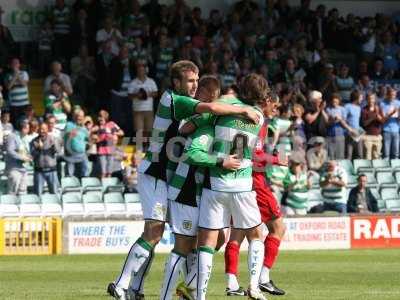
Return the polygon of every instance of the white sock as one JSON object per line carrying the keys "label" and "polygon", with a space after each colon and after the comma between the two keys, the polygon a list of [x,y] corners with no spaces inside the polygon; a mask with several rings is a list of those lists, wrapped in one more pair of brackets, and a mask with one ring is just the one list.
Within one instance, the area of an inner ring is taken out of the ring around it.
{"label": "white sock", "polygon": [[264,245],[262,241],[258,240],[253,240],[249,242],[248,255],[248,266],[250,277],[250,287],[256,289],[258,288],[258,285],[261,271],[263,263],[264,253]]}
{"label": "white sock", "polygon": [[143,294],[144,283],[152,264],[154,256],[154,252],[151,252],[150,255],[146,261],[136,274],[132,277],[130,285],[131,289],[132,289],[139,292],[139,293]]}
{"label": "white sock", "polygon": [[160,300],[172,300],[173,294],[174,296],[176,284],[179,277],[179,273],[182,267],[186,262],[186,257],[182,256],[182,255],[175,252],[171,252],[166,263],[165,267],[164,276],[164,280],[160,296]]}
{"label": "white sock", "polygon": [[269,277],[270,269],[268,267],[264,266],[263,265],[260,276],[259,283],[266,283],[270,281],[270,275]]}
{"label": "white sock", "polygon": [[207,246],[203,246],[199,248],[198,252],[197,267],[198,271],[197,278],[197,295],[196,300],[205,300],[206,298],[207,288],[209,281],[212,269],[213,261],[213,255],[215,250]]}
{"label": "white sock", "polygon": [[226,272],[227,284],[228,288],[232,290],[238,290],[239,288],[239,284],[237,278],[235,274],[227,273]]}
{"label": "white sock", "polygon": [[151,251],[153,247],[147,242],[140,237],[132,246],[125,261],[123,268],[120,275],[115,282],[117,286],[122,288],[127,289],[131,280],[131,276],[135,273],[137,273],[141,267],[145,262],[149,256]]}

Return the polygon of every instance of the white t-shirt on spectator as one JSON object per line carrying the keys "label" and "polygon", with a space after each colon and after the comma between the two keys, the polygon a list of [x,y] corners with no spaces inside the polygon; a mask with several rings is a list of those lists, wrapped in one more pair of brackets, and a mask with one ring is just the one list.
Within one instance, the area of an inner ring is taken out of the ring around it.
{"label": "white t-shirt on spectator", "polygon": [[136,111],[153,111],[153,97],[149,96],[150,93],[157,92],[158,90],[157,86],[153,79],[146,77],[145,81],[142,81],[137,78],[134,79],[130,84],[128,90],[129,94],[134,94],[138,93],[141,88],[145,90],[147,92],[148,96],[149,97],[145,100],[135,99],[133,101],[133,110]]}
{"label": "white t-shirt on spectator", "polygon": [[[118,55],[119,53],[119,48],[118,43],[114,36],[114,35],[121,39],[123,38],[122,35],[119,30],[114,28],[109,32],[107,32],[104,28],[99,30],[98,30],[96,34],[96,42],[98,43],[102,43],[108,40],[112,40],[111,47],[111,51],[114,55]],[[100,48],[99,53],[101,53],[101,48],[99,47]]]}
{"label": "white t-shirt on spectator", "polygon": [[[72,85],[71,81],[70,76],[64,73],[60,73],[59,77],[58,78],[63,84],[65,88],[70,89],[72,92]],[[51,83],[56,77],[52,74],[48,76],[47,76],[44,83],[44,93],[46,93],[50,92],[51,84]]]}

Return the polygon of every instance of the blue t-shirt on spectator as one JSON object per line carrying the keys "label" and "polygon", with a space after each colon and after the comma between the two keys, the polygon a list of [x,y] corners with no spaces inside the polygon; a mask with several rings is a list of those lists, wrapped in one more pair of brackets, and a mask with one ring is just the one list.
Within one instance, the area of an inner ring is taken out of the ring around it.
{"label": "blue t-shirt on spectator", "polygon": [[[335,123],[334,123],[328,127],[328,130],[327,135],[331,137],[344,136],[345,134],[345,130],[340,123],[341,122],[335,121]],[[326,109],[326,113],[331,117],[339,116],[344,120],[346,120],[346,112],[344,107],[343,106],[339,106],[337,107],[329,107]]]}
{"label": "blue t-shirt on spectator", "polygon": [[[390,117],[383,125],[383,131],[386,132],[394,133],[398,133],[400,128],[399,125],[398,112],[397,112]],[[380,107],[382,111],[385,116],[393,109],[399,109],[400,107],[400,101],[396,99],[392,101],[389,101],[386,99],[380,103]]]}
{"label": "blue t-shirt on spectator", "polygon": [[[89,138],[89,134],[88,130],[84,127],[82,126],[78,126],[76,123],[72,122],[68,122],[65,128],[65,133],[64,140],[66,149],[68,153],[73,154],[81,154],[86,152],[86,146]],[[70,133],[74,130],[76,130],[76,135],[72,137],[70,137]]]}
{"label": "blue t-shirt on spectator", "polygon": [[395,44],[389,46],[384,48],[383,51],[384,69],[387,71],[392,71],[390,70],[397,71],[399,68],[399,62],[397,58],[397,55],[400,47]]}
{"label": "blue t-shirt on spectator", "polygon": [[361,108],[360,106],[352,103],[349,103],[345,105],[346,119],[347,124],[351,127],[355,129],[359,129],[360,128]]}

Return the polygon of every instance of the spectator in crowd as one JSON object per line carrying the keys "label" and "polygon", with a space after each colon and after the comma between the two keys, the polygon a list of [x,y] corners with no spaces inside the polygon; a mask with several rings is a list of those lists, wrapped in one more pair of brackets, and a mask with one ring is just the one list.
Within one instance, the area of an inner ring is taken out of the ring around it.
{"label": "spectator in crowd", "polygon": [[132,107],[133,109],[133,116],[134,124],[133,124],[136,135],[141,134],[145,137],[149,137],[151,133],[151,129],[153,124],[153,100],[157,97],[158,93],[158,89],[155,81],[147,76],[146,66],[140,61],[136,63],[136,78],[130,83],[129,88],[129,96],[133,103]]}
{"label": "spectator in crowd", "polygon": [[96,56],[96,89],[98,104],[99,108],[105,110],[110,111],[111,107],[110,102],[111,93],[110,95],[111,85],[111,79],[110,66],[114,56],[111,51],[111,42],[107,41],[102,44],[101,49],[102,49],[101,53]]}
{"label": "spectator in crowd", "polygon": [[3,15],[5,12],[1,6],[0,7],[0,66],[4,66],[7,62],[10,55],[13,53],[15,44],[14,39],[8,27],[3,24],[3,19],[4,21]]}
{"label": "spectator in crowd", "polygon": [[7,141],[7,137],[14,131],[14,127],[10,121],[11,120],[10,113],[8,110],[2,110],[1,115],[1,125],[3,137],[3,142]]}
{"label": "spectator in crowd", "polygon": [[311,188],[312,184],[310,176],[307,175],[306,168],[306,162],[304,159],[303,155],[295,152],[293,152],[289,159],[289,171],[283,181],[283,183],[285,194],[282,200],[283,202],[283,209],[286,215],[307,215],[308,190]]}
{"label": "spectator in crowd", "polygon": [[123,41],[123,37],[121,33],[114,25],[114,21],[112,17],[111,16],[107,16],[104,20],[104,27],[97,31],[96,36],[96,41],[100,52],[101,51],[101,47],[100,46],[105,42],[110,41],[111,45],[111,53],[116,56],[119,54],[120,50],[120,45],[121,47]]}
{"label": "spectator in crowd", "polygon": [[346,64],[342,64],[339,69],[339,73],[336,77],[336,83],[337,90],[342,99],[343,103],[347,104],[347,103],[351,101],[351,93],[355,85],[354,79],[350,76],[349,72],[349,68]]}
{"label": "spectator in crowd", "polygon": [[346,116],[345,120],[349,127],[353,130],[354,134],[348,131],[346,137],[346,158],[352,161],[353,157],[363,158],[363,145],[359,137],[361,133],[361,128],[360,124],[361,118],[361,106],[362,96],[357,90],[353,90],[350,95],[350,103],[345,104],[344,108]]}
{"label": "spectator in crowd", "polygon": [[322,174],[322,172],[325,166],[328,161],[328,153],[324,146],[325,145],[325,141],[323,137],[314,137],[309,140],[309,144],[313,146],[307,151],[306,158],[307,156],[308,170],[313,171],[317,174]]}
{"label": "spectator in crowd", "polygon": [[118,138],[123,136],[124,132],[120,129],[118,125],[112,121],[109,120],[109,114],[107,111],[101,110],[98,115],[98,126],[92,130],[97,134],[97,150],[98,164],[100,167],[101,173],[101,177],[110,177],[113,171],[113,157],[114,145],[118,143]]}
{"label": "spectator in crowd", "polygon": [[59,147],[58,145],[60,157],[63,153],[63,139],[62,132],[58,129],[56,128],[56,124],[57,120],[55,116],[51,114],[47,114],[45,120],[47,127],[48,135],[52,136],[59,145]]}
{"label": "spectator in crowd", "polygon": [[365,131],[365,134],[362,139],[364,148],[365,158],[369,160],[373,159],[377,159],[381,157],[382,143],[382,124],[384,120],[380,107],[377,103],[376,95],[372,93],[367,95],[367,106],[363,108],[361,116],[361,122],[363,127]]}
{"label": "spectator in crowd", "polygon": [[374,196],[371,191],[367,186],[367,176],[364,174],[360,174],[358,177],[358,185],[351,189],[347,203],[347,213],[361,213],[380,212],[377,204],[377,200]]}
{"label": "spectator in crowd", "polygon": [[32,158],[29,153],[29,146],[24,139],[29,132],[29,123],[25,120],[19,120],[17,124],[16,131],[10,134],[7,139],[6,146],[6,153],[5,157],[6,167],[6,172],[8,179],[8,194],[17,195],[27,194],[27,165],[32,162]]}
{"label": "spectator in crowd", "polygon": [[[29,123],[29,131],[27,135],[25,137],[26,143],[31,146],[31,142],[39,135],[39,123],[38,119],[34,118],[30,119],[32,120],[27,119]],[[29,145],[29,150],[31,150],[30,147]]]}
{"label": "spectator in crowd", "polygon": [[51,83],[49,92],[46,96],[44,100],[44,106],[47,113],[51,114],[55,117],[56,121],[55,127],[60,131],[64,130],[67,122],[68,116],[71,112],[71,104],[68,96],[66,92],[64,92],[62,83],[58,79],[54,79]]}
{"label": "spectator in crowd", "polygon": [[75,93],[78,97],[81,103],[91,111],[97,111],[97,108],[94,90],[95,84],[95,64],[94,57],[89,56],[89,50],[86,44],[82,44],[79,49],[79,54],[71,59],[71,78]]}
{"label": "spectator in crowd", "polygon": [[363,95],[363,99],[366,99],[366,97],[369,93],[373,93],[374,92],[374,88],[373,84],[370,79],[369,75],[365,73],[364,75],[363,73],[358,81],[357,91],[358,90]]}
{"label": "spectator in crowd", "polygon": [[129,86],[134,77],[135,72],[135,68],[132,61],[129,58],[128,48],[124,45],[120,50],[119,56],[113,59],[110,66],[111,86],[112,90],[111,91],[111,119],[119,121],[121,127],[128,136],[132,136],[132,132],[131,128],[133,123],[132,118],[132,103],[128,97],[128,92]]}
{"label": "spectator in crowd", "polygon": [[42,195],[43,191],[44,183],[46,182],[50,193],[55,194],[58,192],[59,184],[57,174],[57,158],[60,151],[59,144],[53,136],[49,135],[48,130],[48,125],[45,123],[40,123],[39,136],[34,139],[31,143],[31,153],[33,158],[34,168],[34,191],[38,196]]}
{"label": "spectator in crowd", "polygon": [[[71,45],[73,45],[73,49],[77,49],[83,44],[87,45],[88,51],[91,56],[95,54],[96,45],[95,36],[95,32],[96,28],[90,22],[87,11],[81,7],[77,12],[73,21],[71,25]],[[74,52],[76,55],[76,50]]]}
{"label": "spectator in crowd", "polygon": [[387,31],[383,33],[379,43],[378,44],[375,51],[376,55],[383,58],[384,68],[385,71],[394,74],[399,71],[399,63],[400,49],[399,45],[394,42],[392,34],[388,29]]}
{"label": "spectator in crowd", "polygon": [[8,105],[10,110],[11,118],[11,122],[15,125],[19,117],[23,115],[25,108],[30,104],[29,97],[28,86],[29,78],[29,74],[25,71],[21,70],[21,64],[19,58],[12,58],[10,61],[10,72],[5,75],[5,86],[8,91]]}
{"label": "spectator in crowd", "polygon": [[88,162],[88,158],[86,152],[88,145],[89,138],[89,134],[88,130],[84,127],[85,116],[85,112],[81,109],[76,109],[73,114],[73,121],[67,122],[65,129],[64,140],[64,158],[67,164],[66,172],[67,176],[76,176],[79,178],[84,177],[89,175]]}
{"label": "spectator in crowd", "polygon": [[130,164],[124,168],[123,173],[123,180],[125,187],[125,191],[128,192],[133,193],[131,192],[136,192],[137,180],[137,168],[138,164],[134,155],[133,154],[130,160]]}
{"label": "spectator in crowd", "polygon": [[66,5],[64,0],[55,0],[55,6],[52,11],[52,18],[54,29],[54,54],[57,59],[64,59],[69,60],[71,54],[70,39],[70,27],[72,19],[72,12],[70,6]]}
{"label": "spectator in crowd", "polygon": [[321,176],[320,181],[321,192],[323,197],[323,204],[320,204],[311,208],[311,212],[317,213],[321,213],[328,210],[336,211],[340,213],[346,213],[347,211],[346,186],[347,188],[347,172],[335,161],[333,160],[328,162],[327,169],[326,173]]}
{"label": "spectator in crowd", "polygon": [[380,57],[376,58],[374,63],[373,65],[373,69],[370,74],[370,78],[374,81],[379,80],[390,79],[390,77],[384,70],[384,66],[383,61]]}
{"label": "spectator in crowd", "polygon": [[48,70],[48,66],[50,65],[53,54],[53,50],[54,34],[52,27],[51,20],[45,20],[39,32],[38,41],[38,62],[39,66],[38,66],[42,76],[46,74]]}
{"label": "spectator in crowd", "polygon": [[399,141],[400,143],[399,134],[400,127],[399,124],[399,116],[400,102],[397,98],[396,91],[392,87],[387,89],[386,97],[380,104],[380,108],[382,112],[383,116],[383,144],[384,152],[383,154],[384,158],[399,158]]}
{"label": "spectator in crowd", "polygon": [[292,108],[293,113],[292,124],[290,130],[292,130],[293,142],[293,146],[294,150],[301,149],[305,150],[305,145],[307,141],[306,137],[305,128],[305,123],[303,119],[304,111],[304,109],[302,105],[297,103],[293,105],[293,110]]}
{"label": "spectator in crowd", "polygon": [[154,61],[153,74],[158,86],[163,90],[169,83],[168,76],[168,72],[169,68],[172,63],[173,59],[173,53],[174,49],[171,46],[171,42],[167,35],[169,31],[165,30],[161,31],[158,38],[158,42],[153,49],[153,63]]}
{"label": "spectator in crowd", "polygon": [[321,91],[325,99],[330,99],[333,93],[337,92],[338,88],[336,84],[337,80],[336,79],[335,70],[333,64],[329,63],[327,63],[324,68],[324,70],[322,74],[318,77],[317,82],[317,88]]}
{"label": "spectator in crowd", "polygon": [[51,68],[51,73],[50,75],[46,77],[44,84],[44,92],[46,93],[50,92],[51,82],[55,79],[59,80],[62,84],[62,89],[63,87],[64,93],[65,91],[69,97],[73,94],[73,90],[71,81],[70,76],[62,72],[62,64],[58,61],[53,61],[50,68]]}
{"label": "spectator in crowd", "polygon": [[329,117],[325,111],[326,103],[322,98],[322,93],[314,90],[310,92],[309,97],[309,101],[310,105],[305,111],[305,127],[306,131],[307,139],[309,139],[314,136],[327,136],[327,131],[328,121]]}
{"label": "spectator in crowd", "polygon": [[338,93],[334,93],[331,98],[330,105],[326,108],[326,112],[329,118],[327,132],[328,154],[331,159],[343,159],[345,152],[345,131],[348,126],[346,122],[346,112],[344,108],[341,104],[341,99]]}

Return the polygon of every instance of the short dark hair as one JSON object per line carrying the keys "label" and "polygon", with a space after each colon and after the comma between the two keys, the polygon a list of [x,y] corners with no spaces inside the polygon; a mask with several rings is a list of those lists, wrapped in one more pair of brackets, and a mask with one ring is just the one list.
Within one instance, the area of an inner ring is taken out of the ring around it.
{"label": "short dark hair", "polygon": [[263,103],[268,97],[270,93],[270,89],[267,81],[264,77],[256,73],[252,73],[245,76],[241,84],[240,91],[241,100],[245,103],[249,105],[254,105],[258,103]]}
{"label": "short dark hair", "polygon": [[199,82],[198,87],[210,87],[215,90],[220,90],[220,83],[219,79],[215,76],[213,75],[204,75],[200,78]]}
{"label": "short dark hair", "polygon": [[182,74],[187,71],[191,71],[195,73],[199,73],[199,70],[197,66],[192,61],[186,60],[181,60],[172,64],[170,71],[171,80],[176,79],[180,80],[183,78]]}
{"label": "short dark hair", "polygon": [[359,98],[361,94],[360,93],[358,90],[353,90],[350,95],[350,101],[353,102],[358,101]]}
{"label": "short dark hair", "polygon": [[364,173],[362,173],[358,175],[358,180],[362,177],[366,177],[368,176]]}

